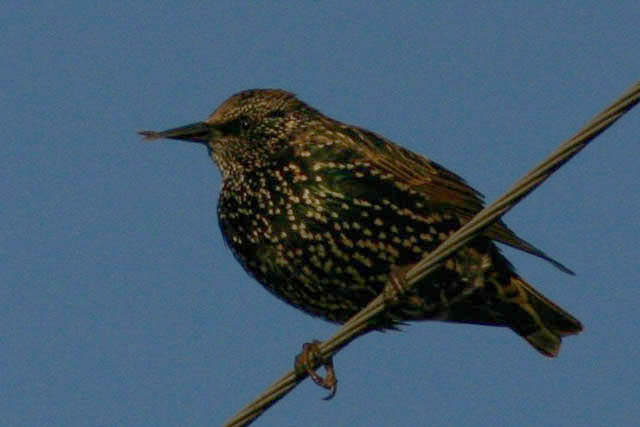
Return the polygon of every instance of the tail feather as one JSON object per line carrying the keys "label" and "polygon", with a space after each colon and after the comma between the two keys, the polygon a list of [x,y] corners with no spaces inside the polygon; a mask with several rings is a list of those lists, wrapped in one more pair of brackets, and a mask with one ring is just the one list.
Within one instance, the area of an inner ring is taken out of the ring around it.
{"label": "tail feather", "polygon": [[562,337],[579,333],[583,328],[581,323],[577,319],[544,296],[519,277],[512,277],[511,284],[520,289],[519,296],[522,301],[517,302],[521,308],[530,314],[534,323],[532,328],[528,327],[524,329],[519,324],[509,324],[513,329],[524,338],[535,348],[543,354],[550,357],[556,357],[559,351]]}
{"label": "tail feather", "polygon": [[484,286],[481,291],[472,294],[467,298],[448,307],[445,320],[455,322],[500,326],[507,326],[530,343],[537,350],[545,356],[554,357],[559,353],[561,342],[563,337],[581,332],[583,328],[580,321],[548,299],[512,271],[501,278],[488,276],[488,281],[494,286]]}
{"label": "tail feather", "polygon": [[547,357],[556,357],[559,352],[562,340],[561,337],[555,334],[550,330],[544,327],[541,327],[529,335],[523,336],[534,348]]}

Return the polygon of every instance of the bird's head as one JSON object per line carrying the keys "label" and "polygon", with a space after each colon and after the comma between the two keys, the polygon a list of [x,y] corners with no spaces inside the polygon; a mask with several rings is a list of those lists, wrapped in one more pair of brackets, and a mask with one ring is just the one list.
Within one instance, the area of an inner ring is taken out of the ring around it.
{"label": "bird's head", "polygon": [[216,143],[219,139],[234,138],[239,138],[255,142],[268,138],[277,137],[286,137],[290,130],[294,130],[296,120],[301,120],[305,113],[315,112],[312,108],[296,98],[294,94],[278,89],[253,89],[243,91],[232,96],[225,101],[209,116],[207,120],[159,132],[153,131],[141,131],[137,133],[145,136],[145,140],[154,140],[164,138],[181,140],[206,144]]}
{"label": "bird's head", "polygon": [[290,93],[279,89],[254,89],[243,91],[232,96],[225,101],[204,121],[162,131],[139,131],[148,141],[166,138],[199,143],[207,145],[212,155],[223,170],[230,164],[237,163],[247,156],[254,157],[267,150],[275,149],[274,145],[289,140],[295,133],[300,131],[309,117],[313,117],[317,112]]}

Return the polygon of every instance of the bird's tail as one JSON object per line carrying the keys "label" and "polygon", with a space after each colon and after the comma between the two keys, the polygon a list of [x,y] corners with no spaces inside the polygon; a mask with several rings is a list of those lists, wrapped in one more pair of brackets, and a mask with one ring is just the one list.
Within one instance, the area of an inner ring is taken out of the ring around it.
{"label": "bird's tail", "polygon": [[529,342],[533,347],[546,356],[555,357],[559,351],[562,337],[582,332],[582,324],[578,320],[537,291],[519,276],[513,275],[510,281],[510,286],[504,289],[503,297],[506,304],[504,308],[510,307],[509,314],[502,312],[507,324],[517,333]]}

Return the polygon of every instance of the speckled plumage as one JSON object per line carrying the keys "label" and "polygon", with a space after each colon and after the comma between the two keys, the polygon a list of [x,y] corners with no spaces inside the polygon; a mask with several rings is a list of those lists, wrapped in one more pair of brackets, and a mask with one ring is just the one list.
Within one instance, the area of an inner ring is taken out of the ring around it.
{"label": "speckled plumage", "polygon": [[[383,290],[392,268],[412,265],[437,246],[482,208],[481,196],[459,177],[436,163],[404,149],[375,133],[330,119],[283,90],[262,89],[244,91],[229,98],[205,121],[162,132],[141,131],[148,139],[172,138],[205,144],[222,174],[223,182],[218,208],[219,225],[230,248],[243,267],[272,293],[298,308],[331,321],[343,322],[356,313]],[[500,221],[448,260],[444,266],[415,286],[398,306],[391,308],[371,329],[387,327],[398,321],[434,319],[510,327],[545,355],[557,355],[562,336],[580,332],[581,326],[577,320],[541,295],[516,274],[509,262],[502,256],[493,241],[498,241],[541,257],[566,270],[563,266],[518,237]]]}

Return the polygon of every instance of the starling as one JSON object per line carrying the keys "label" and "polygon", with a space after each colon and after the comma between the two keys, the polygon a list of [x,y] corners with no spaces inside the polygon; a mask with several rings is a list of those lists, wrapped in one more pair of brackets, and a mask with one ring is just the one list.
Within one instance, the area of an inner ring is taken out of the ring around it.
{"label": "starling", "polygon": [[[383,291],[394,269],[407,268],[433,250],[483,208],[482,196],[461,178],[433,161],[403,148],[376,133],[329,118],[288,92],[275,89],[257,89],[240,92],[226,100],[207,120],[160,132],[140,131],[148,140],[167,138],[204,144],[222,174],[223,184],[218,203],[218,220],[225,240],[244,269],[273,294],[309,314],[340,323],[349,319]],[[516,235],[502,221],[498,221],[445,261],[441,267],[411,288],[398,304],[391,307],[371,324],[371,330],[390,328],[399,323],[416,320],[437,320],[509,327],[545,356],[557,356],[562,337],[580,332],[582,327],[579,321],[545,297],[520,277],[495,244],[500,242],[547,260],[562,270],[569,272],[565,267]]]}

